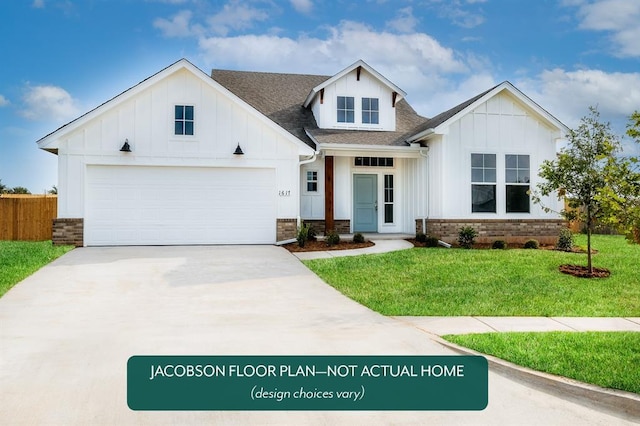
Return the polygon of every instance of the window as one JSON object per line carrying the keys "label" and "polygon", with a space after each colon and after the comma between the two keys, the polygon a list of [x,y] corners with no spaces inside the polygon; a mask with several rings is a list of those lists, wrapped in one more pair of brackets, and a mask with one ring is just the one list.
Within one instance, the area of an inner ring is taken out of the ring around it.
{"label": "window", "polygon": [[379,113],[378,98],[362,98],[362,124],[379,124]]}
{"label": "window", "polygon": [[337,96],[337,121],[340,123],[354,123],[355,114],[354,103],[354,97]]}
{"label": "window", "polygon": [[307,192],[317,192],[318,190],[318,172],[316,171],[307,171]]}
{"label": "window", "polygon": [[506,213],[530,213],[530,199],[529,195],[530,183],[530,160],[529,155],[505,155],[505,162],[506,199]]}
{"label": "window", "polygon": [[393,175],[384,175],[384,223],[393,223],[394,219],[393,210],[394,194],[394,190]]}
{"label": "window", "polygon": [[194,135],[194,106],[175,105],[175,120],[174,125],[175,131],[175,135]]}
{"label": "window", "polygon": [[354,165],[358,167],[394,167],[394,159],[389,157],[355,157]]}
{"label": "window", "polygon": [[472,208],[472,212],[483,212],[496,213],[496,154],[471,154]]}

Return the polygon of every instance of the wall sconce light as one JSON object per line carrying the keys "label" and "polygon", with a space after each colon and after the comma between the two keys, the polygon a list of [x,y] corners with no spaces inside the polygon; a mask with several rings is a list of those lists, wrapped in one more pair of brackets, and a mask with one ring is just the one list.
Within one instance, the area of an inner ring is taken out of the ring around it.
{"label": "wall sconce light", "polygon": [[239,144],[239,142],[233,154],[236,155],[244,155],[244,153],[241,148]]}
{"label": "wall sconce light", "polygon": [[125,141],[123,145],[120,150],[122,152],[131,152],[131,148],[129,144],[128,139],[125,139]]}

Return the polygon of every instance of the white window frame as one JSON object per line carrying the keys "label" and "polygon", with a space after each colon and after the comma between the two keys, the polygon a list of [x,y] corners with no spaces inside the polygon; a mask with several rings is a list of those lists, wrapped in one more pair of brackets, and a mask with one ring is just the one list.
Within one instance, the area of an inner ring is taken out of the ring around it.
{"label": "white window frame", "polygon": [[[196,111],[195,105],[186,103],[182,104],[175,104],[173,111],[173,135],[180,137],[188,137],[196,135],[195,114],[196,116],[195,109]],[[193,116],[190,120],[186,118],[186,110],[187,106],[192,108]],[[192,133],[190,134],[185,133],[186,129],[186,123],[191,123],[192,127]],[[176,123],[182,122],[182,133],[176,133]],[[182,108],[182,118],[178,118],[176,113],[176,109],[180,107]]]}
{"label": "white window frame", "polygon": [[[496,214],[498,210],[497,193],[498,188],[497,183],[497,173],[498,169],[497,165],[498,155],[493,153],[472,152],[470,156],[471,164],[470,162],[471,180],[470,178],[471,186],[471,214]],[[493,211],[473,211],[473,194],[474,186],[493,186],[494,190],[494,200],[495,206]],[[483,163],[482,167],[474,167],[473,162],[473,155],[483,155]],[[485,156],[494,156],[494,167],[485,167]],[[482,180],[474,179],[474,169],[481,169],[483,175]],[[487,170],[494,170],[494,176],[493,180],[485,176]]]}
{"label": "white window frame", "polygon": [[[355,102],[355,96],[337,96],[336,101],[336,122],[340,124],[355,124],[356,109]],[[343,109],[340,106],[340,101],[342,97],[345,101],[344,102],[345,105]],[[340,120],[340,112],[343,112],[346,120],[342,121]],[[350,109],[348,107],[348,102],[350,98],[354,108]],[[353,119],[352,121],[347,121],[349,112],[351,112]]]}
{"label": "white window frame", "polygon": [[[319,191],[319,182],[318,177],[319,175],[318,170],[312,169],[306,171],[305,176],[305,193],[313,194],[317,194]],[[316,190],[309,190],[309,184],[311,183],[315,183]],[[309,179],[309,174],[315,175],[315,180],[313,179]]]}
{"label": "white window frame", "polygon": [[[361,123],[364,125],[379,125],[380,117],[379,102],[379,98],[365,97],[361,97],[361,119],[362,119]],[[378,108],[372,109],[371,103],[375,100]],[[370,119],[374,113],[376,118],[375,122]],[[365,109],[365,104],[364,106],[365,101],[368,101],[368,108]],[[365,116],[369,117],[368,121],[365,121]]]}
{"label": "white window frame", "polygon": [[[527,214],[531,213],[531,199],[529,196],[528,211],[510,211],[508,206],[509,200],[509,195],[508,186],[515,186],[526,187],[530,191],[531,183],[531,154],[505,154],[504,158],[505,162],[504,164],[505,176],[505,213],[510,214]],[[511,157],[509,156],[516,157],[516,167],[508,167],[507,157]],[[520,157],[527,157],[528,167],[520,167]],[[528,170],[526,181],[520,181],[520,171]],[[509,171],[515,171],[516,178],[515,181],[508,179]]]}

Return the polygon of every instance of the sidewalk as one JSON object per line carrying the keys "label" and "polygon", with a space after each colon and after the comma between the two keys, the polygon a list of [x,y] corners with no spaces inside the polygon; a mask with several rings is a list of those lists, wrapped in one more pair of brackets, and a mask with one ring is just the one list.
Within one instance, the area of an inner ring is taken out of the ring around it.
{"label": "sidewalk", "polygon": [[335,257],[352,256],[367,254],[385,253],[388,252],[413,248],[413,244],[403,239],[372,239],[366,238],[375,244],[374,246],[364,248],[348,250],[339,250],[304,252],[292,252],[292,254],[301,260],[322,259]]}
{"label": "sidewalk", "polygon": [[621,318],[617,317],[491,317],[475,316],[453,317],[419,316],[395,316],[394,319],[411,325],[423,331],[437,335],[500,332],[526,332],[569,331],[631,331],[640,332],[640,317]]}

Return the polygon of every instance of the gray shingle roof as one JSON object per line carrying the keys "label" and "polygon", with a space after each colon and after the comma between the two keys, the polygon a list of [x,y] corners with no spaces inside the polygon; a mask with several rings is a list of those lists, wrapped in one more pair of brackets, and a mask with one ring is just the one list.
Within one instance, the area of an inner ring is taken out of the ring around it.
{"label": "gray shingle roof", "polygon": [[396,132],[375,132],[367,131],[319,129],[312,112],[302,106],[307,96],[314,88],[332,76],[291,74],[221,70],[212,70],[212,78],[293,135],[315,149],[315,145],[305,132],[306,129],[321,143],[365,144],[380,145],[403,145],[402,136],[428,119],[417,114],[404,99],[396,103]]}

